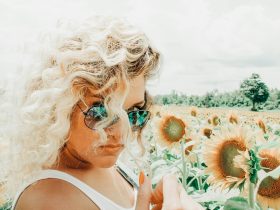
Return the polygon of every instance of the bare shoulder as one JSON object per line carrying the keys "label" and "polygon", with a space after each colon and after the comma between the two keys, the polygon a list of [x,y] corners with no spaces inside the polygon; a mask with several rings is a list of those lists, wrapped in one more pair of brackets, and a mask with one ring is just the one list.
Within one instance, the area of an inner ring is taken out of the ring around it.
{"label": "bare shoulder", "polygon": [[57,210],[76,210],[80,209],[91,210],[99,210],[99,208],[82,192],[77,188],[71,184],[65,181],[57,179],[49,178],[48,179],[40,180],[26,188],[21,195],[17,202],[15,210],[50,210],[48,209]]}

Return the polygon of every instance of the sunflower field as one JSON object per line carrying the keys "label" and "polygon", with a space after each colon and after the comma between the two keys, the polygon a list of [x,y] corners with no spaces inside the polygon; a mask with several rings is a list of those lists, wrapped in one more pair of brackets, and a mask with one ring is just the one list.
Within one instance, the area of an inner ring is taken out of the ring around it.
{"label": "sunflower field", "polygon": [[260,210],[271,209],[280,210],[280,112],[253,112],[241,110],[219,109],[212,109],[170,105],[168,106],[153,106],[151,110],[153,116],[145,129],[143,136],[146,152],[142,161],[138,166],[148,174],[154,186],[166,173],[175,173],[187,193],[207,209],[214,210],[222,209],[229,210],[254,210]]}

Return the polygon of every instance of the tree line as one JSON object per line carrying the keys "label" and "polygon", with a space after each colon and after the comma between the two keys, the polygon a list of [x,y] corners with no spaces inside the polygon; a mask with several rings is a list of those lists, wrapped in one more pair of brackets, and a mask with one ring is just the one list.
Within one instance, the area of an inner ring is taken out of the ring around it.
{"label": "tree line", "polygon": [[276,89],[269,89],[265,83],[261,79],[259,75],[254,73],[248,78],[241,82],[240,89],[231,92],[221,93],[217,90],[210,91],[201,96],[195,95],[189,95],[181,93],[174,90],[169,94],[162,95],[158,95],[154,96],[154,104],[165,105],[172,104],[192,106],[203,107],[209,108],[212,107],[251,107],[251,111],[264,110],[275,110],[280,109],[280,90]]}

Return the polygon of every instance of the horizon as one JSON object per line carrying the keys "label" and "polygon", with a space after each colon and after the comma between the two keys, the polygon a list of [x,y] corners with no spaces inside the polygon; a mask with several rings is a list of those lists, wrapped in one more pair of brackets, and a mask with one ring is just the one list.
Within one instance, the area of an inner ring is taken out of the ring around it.
{"label": "horizon", "polygon": [[[191,93],[191,94],[186,93],[179,90],[171,89],[170,92],[165,93],[161,94],[159,93],[154,95],[152,94],[154,96],[171,95],[174,91],[177,94],[188,96],[198,96],[200,97],[206,95],[208,93],[217,92],[219,94],[234,93],[232,92],[238,91],[240,90],[240,86],[238,89],[226,90],[221,90],[215,89],[209,90],[206,92],[199,94],[195,94]],[[272,88],[268,87],[269,89],[269,91],[275,91],[273,90],[280,91],[280,88]]]}

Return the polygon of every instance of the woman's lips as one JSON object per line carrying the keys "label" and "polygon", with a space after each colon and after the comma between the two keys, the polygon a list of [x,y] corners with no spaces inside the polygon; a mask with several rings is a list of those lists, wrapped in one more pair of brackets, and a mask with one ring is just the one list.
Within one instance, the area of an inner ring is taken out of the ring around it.
{"label": "woman's lips", "polygon": [[124,148],[124,144],[106,144],[108,145],[103,145],[98,147],[101,148],[103,150],[105,150],[109,152],[117,152],[122,149]]}
{"label": "woman's lips", "polygon": [[123,144],[109,144],[100,146],[101,147],[106,148],[104,147],[109,148],[113,148],[122,147],[125,145]]}

